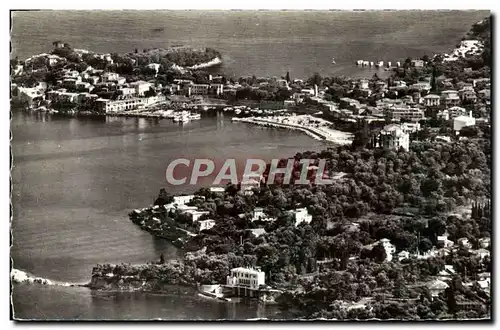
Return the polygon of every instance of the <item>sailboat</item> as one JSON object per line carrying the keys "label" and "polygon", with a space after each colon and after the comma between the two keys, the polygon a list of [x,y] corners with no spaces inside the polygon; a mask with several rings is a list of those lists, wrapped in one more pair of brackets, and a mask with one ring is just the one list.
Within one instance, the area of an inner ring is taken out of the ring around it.
{"label": "sailboat", "polygon": [[336,64],[335,58],[333,56],[332,59],[332,64]]}

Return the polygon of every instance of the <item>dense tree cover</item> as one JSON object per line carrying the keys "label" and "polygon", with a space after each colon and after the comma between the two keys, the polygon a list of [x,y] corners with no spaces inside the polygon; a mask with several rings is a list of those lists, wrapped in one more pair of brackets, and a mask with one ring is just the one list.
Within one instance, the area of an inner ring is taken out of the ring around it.
{"label": "dense tree cover", "polygon": [[[488,215],[484,213],[477,219],[445,218],[439,214],[452,210],[459,205],[466,205],[482,196],[489,199],[490,193],[489,169],[490,163],[489,142],[468,140],[449,143],[421,143],[414,145],[409,152],[362,149],[355,152],[344,146],[317,153],[308,152],[294,156],[297,161],[303,158],[326,159],[329,173],[344,172],[346,176],[330,185],[306,186],[276,184],[262,187],[252,195],[244,195],[231,185],[222,196],[203,189],[196,193],[206,197],[192,202],[202,210],[209,211],[209,217],[216,220],[216,226],[193,239],[198,246],[207,246],[207,253],[224,254],[232,252],[238,255],[257,255],[257,263],[266,273],[271,283],[282,284],[291,280],[294,276],[317,271],[315,260],[334,258],[338,270],[346,269],[349,257],[360,255],[374,261],[384,260],[375,247],[370,253],[362,253],[363,247],[382,238],[388,238],[395,244],[398,251],[404,250],[425,252],[437,243],[437,236],[448,230],[449,238],[455,240],[464,236],[474,240],[489,229]],[[269,216],[277,217],[277,221],[263,224],[267,234],[255,237],[247,230],[255,227],[259,224],[250,221],[252,210],[257,206],[262,207]],[[292,218],[285,210],[306,206],[313,217],[312,223],[295,226]],[[367,212],[386,213],[394,212],[397,207],[412,207],[420,211],[421,217],[389,217],[373,216]],[[353,229],[349,224],[352,219],[359,219],[359,229]],[[158,199],[165,198],[165,191]]]}
{"label": "dense tree cover", "polygon": [[131,53],[127,54],[127,57],[134,59],[140,67],[152,63],[157,63],[162,65],[163,67],[168,68],[175,64],[182,67],[189,67],[211,61],[217,57],[221,57],[221,53],[212,48],[208,48],[201,50],[185,47],[180,48],[166,49],[155,49],[145,50],[141,53]]}

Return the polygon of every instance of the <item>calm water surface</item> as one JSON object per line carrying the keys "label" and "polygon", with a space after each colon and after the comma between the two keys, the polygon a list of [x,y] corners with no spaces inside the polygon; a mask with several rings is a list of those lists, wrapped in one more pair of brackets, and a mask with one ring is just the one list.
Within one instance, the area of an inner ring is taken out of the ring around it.
{"label": "calm water surface", "polygon": [[[174,258],[180,254],[177,249],[165,241],[156,239],[131,223],[127,215],[131,209],[151,205],[161,187],[166,187],[165,170],[171,160],[180,156],[190,159],[198,157],[220,160],[235,158],[239,164],[248,156],[266,159],[293,156],[297,151],[320,150],[324,145],[298,132],[261,128],[240,123],[231,123],[230,119],[221,115],[212,116],[180,126],[168,120],[129,118],[64,118],[13,112],[12,124],[13,182],[13,246],[11,252],[15,267],[37,276],[57,281],[82,283],[89,280],[92,267],[98,263],[143,263],[157,259],[162,252],[166,258]],[[14,303],[18,317],[54,317],[71,318],[75,316],[65,308],[71,301],[78,301],[83,317],[112,318],[123,308],[124,315],[131,318],[144,317],[184,318],[187,304],[200,304],[200,318],[218,318],[220,309],[229,313],[220,303],[186,295],[168,296],[169,307],[163,306],[162,296],[139,294],[114,294],[112,300],[83,289],[20,285],[14,292]],[[208,186],[211,182],[203,181],[196,186],[167,186],[171,193],[191,192],[201,186]],[[138,300],[143,301],[151,311],[143,315],[135,306]],[[238,316],[240,307],[231,307]],[[249,311],[258,312],[253,306]]]}
{"label": "calm water surface", "polygon": [[[214,47],[222,52],[224,63],[220,70],[229,75],[284,76],[289,70],[291,77],[307,77],[316,72],[326,75],[371,76],[376,72],[383,75],[383,70],[358,69],[353,63],[359,59],[374,61],[401,61],[408,57],[420,57],[426,54],[430,55],[441,52],[449,52],[471,25],[489,15],[488,11],[378,11],[360,12],[338,11],[321,12],[273,11],[256,12],[242,11],[85,11],[43,11],[39,12],[17,12],[13,14],[12,27],[12,39],[13,55],[25,58],[37,53],[51,51],[53,40],[64,40],[76,48],[83,48],[101,52],[130,52],[134,50],[180,44],[203,47]],[[337,65],[331,65],[333,56],[336,60]],[[158,28],[164,28],[162,32],[153,32]]]}

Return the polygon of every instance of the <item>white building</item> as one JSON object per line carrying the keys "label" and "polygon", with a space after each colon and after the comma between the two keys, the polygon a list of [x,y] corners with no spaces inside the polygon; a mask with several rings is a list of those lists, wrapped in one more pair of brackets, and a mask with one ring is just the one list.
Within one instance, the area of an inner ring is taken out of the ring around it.
{"label": "white building", "polygon": [[209,84],[192,84],[191,86],[190,84],[188,91],[188,95],[205,95],[209,94],[209,90],[210,86]]}
{"label": "white building", "polygon": [[198,207],[196,206],[189,206],[184,204],[178,205],[173,204],[174,208],[174,209],[181,213],[184,213],[192,211],[197,211],[198,209]]}
{"label": "white building", "polygon": [[225,192],[225,188],[223,187],[210,187],[210,192],[215,193],[223,193]]}
{"label": "white building", "polygon": [[253,229],[249,229],[252,233],[254,235],[257,237],[259,237],[261,235],[265,234],[266,232],[264,228],[257,228]]}
{"label": "white building", "polygon": [[227,278],[227,286],[234,287],[244,287],[255,290],[259,289],[259,285],[265,285],[265,273],[259,270],[247,268],[240,267],[232,269],[230,274]]}
{"label": "white building", "polygon": [[430,94],[423,98],[424,100],[424,105],[427,106],[439,106],[440,104],[440,98],[438,95]]}
{"label": "white building", "polygon": [[400,125],[392,124],[390,125],[386,125],[383,130],[380,131],[379,137],[379,141],[378,146],[387,149],[393,149],[397,150],[401,147],[408,152],[409,148],[409,144],[410,140],[409,138],[409,134],[404,132]]}
{"label": "white building", "polygon": [[482,45],[480,41],[478,40],[462,40],[461,42],[461,46],[462,48],[466,48],[471,49],[475,47],[481,47]]}
{"label": "white building", "polygon": [[192,201],[196,196],[194,195],[187,195],[183,196],[174,196],[174,204],[180,205],[184,205]]}
{"label": "white building", "polygon": [[404,250],[398,253],[398,260],[401,261],[405,259],[409,259],[410,257],[410,253],[408,251],[404,251]]}
{"label": "white building", "polygon": [[288,212],[294,216],[295,224],[295,226],[297,226],[301,223],[303,222],[310,223],[312,220],[312,215],[309,214],[307,208],[303,207],[305,208],[294,209],[296,210],[291,210]]}
{"label": "white building", "polygon": [[448,109],[447,110],[449,114],[449,119],[453,119],[460,116],[465,116],[469,115],[469,117],[473,117],[472,116],[471,112],[467,112],[467,111],[465,108],[457,106],[454,106]]}
{"label": "white building", "polygon": [[215,220],[211,219],[206,219],[208,220],[203,220],[199,221],[200,227],[200,231],[207,230],[213,228],[215,225]]}
{"label": "white building", "polygon": [[101,80],[104,82],[116,82],[120,77],[118,73],[112,72],[106,72],[101,76]]}
{"label": "white building", "polygon": [[203,215],[207,215],[210,213],[207,211],[200,211],[196,209],[197,210],[186,210],[184,213],[188,215],[192,220],[194,222],[198,221]]}
{"label": "white building", "polygon": [[123,96],[130,96],[134,95],[136,91],[135,88],[131,88],[126,87],[119,89],[119,90]]}
{"label": "white building", "polygon": [[144,93],[148,91],[152,85],[150,83],[143,81],[139,81],[131,83],[130,82],[130,86],[136,89],[136,94],[140,96],[144,95]]}
{"label": "white building", "polygon": [[488,237],[486,238],[480,238],[479,241],[479,245],[483,248],[487,248],[489,247],[491,243],[491,239]]}
{"label": "white building", "polygon": [[418,122],[423,119],[425,118],[425,114],[423,110],[418,108],[404,107],[399,107],[395,108],[391,108],[387,110],[386,111],[390,119],[398,121],[405,120],[407,120],[413,122]]}
{"label": "white building", "polygon": [[473,251],[470,251],[474,254],[480,257],[480,259],[483,259],[487,257],[490,257],[490,251],[487,250],[483,248]]}
{"label": "white building", "polygon": [[13,70],[12,72],[14,77],[15,76],[19,75],[23,72],[24,68],[23,65],[16,65]]}
{"label": "white building", "polygon": [[253,211],[252,221],[261,220],[259,219],[264,218],[266,217],[266,213],[265,215],[263,208],[259,207],[256,207]]}
{"label": "white building", "polygon": [[438,295],[449,287],[447,283],[441,280],[437,279],[432,281],[427,284],[427,287],[430,291],[432,297],[434,297],[438,296]]}
{"label": "white building", "polygon": [[378,243],[380,244],[381,243],[386,253],[386,257],[385,261],[392,261],[393,255],[395,253],[396,249],[394,245],[390,243],[390,240],[386,238],[382,238]]}
{"label": "white building", "polygon": [[440,236],[437,236],[437,240],[438,244],[443,245],[444,248],[448,248],[453,246],[454,244],[454,242],[450,240],[448,240],[448,236],[446,233]]}
{"label": "white building", "polygon": [[439,280],[444,281],[450,280],[455,274],[455,271],[453,265],[445,265],[445,268],[437,274]]}
{"label": "white building", "polygon": [[358,85],[359,89],[368,89],[369,87],[369,80],[365,79],[362,79],[360,80]]}
{"label": "white building", "polygon": [[308,88],[310,89],[302,89],[300,93],[305,94],[309,94],[310,96],[314,96],[315,94],[315,90],[312,88]]}
{"label": "white building", "polygon": [[246,195],[252,195],[253,193],[253,191],[251,191],[255,188],[259,188],[260,186],[260,181],[258,181],[254,179],[243,179],[241,183],[240,184],[240,191],[244,193]]}
{"label": "white building", "polygon": [[413,133],[420,131],[420,123],[408,123],[406,122],[401,124],[401,128],[403,131],[403,132],[408,134]]}
{"label": "white building", "polygon": [[114,100],[104,99],[100,98],[96,102],[97,109],[104,113],[121,112],[119,111],[133,110],[145,106],[145,99],[141,98],[128,98],[120,100]]}
{"label": "white building", "polygon": [[470,243],[467,238],[459,238],[458,241],[457,241],[459,245],[465,248],[470,249],[472,247]]}
{"label": "white building", "polygon": [[160,66],[160,64],[156,63],[152,63],[147,65],[148,68],[154,70],[155,72],[155,76],[156,76],[159,70]]}
{"label": "white building", "polygon": [[258,207],[253,210],[253,213],[251,221],[275,221],[276,219],[277,218],[268,217],[263,210],[263,208]]}
{"label": "white building", "polygon": [[458,94],[458,91],[454,90],[445,90],[447,91],[442,91],[441,94],[442,103],[447,106],[455,106],[459,104],[460,102],[460,98]]}
{"label": "white building", "polygon": [[436,136],[435,139],[437,141],[445,142],[450,143],[451,141],[451,137],[447,136]]}
{"label": "white building", "polygon": [[427,92],[430,91],[431,87],[431,85],[427,82],[418,82],[420,83],[416,83],[409,86],[410,89],[414,89],[422,92],[423,91]]}
{"label": "white building", "polygon": [[456,131],[460,131],[463,127],[470,126],[474,126],[476,122],[475,118],[468,116],[459,116],[453,119],[453,129]]}
{"label": "white building", "polygon": [[29,88],[17,87],[17,86],[13,89],[12,93],[12,97],[13,101],[14,101],[25,104],[31,105],[38,100],[44,100],[45,96],[41,90],[37,88]]}

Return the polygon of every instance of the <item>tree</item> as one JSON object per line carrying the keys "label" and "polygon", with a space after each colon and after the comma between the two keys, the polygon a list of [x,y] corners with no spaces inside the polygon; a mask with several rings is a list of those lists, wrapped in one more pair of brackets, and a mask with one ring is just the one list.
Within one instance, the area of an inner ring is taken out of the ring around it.
{"label": "tree", "polygon": [[433,68],[431,80],[430,85],[431,83],[431,92],[437,92],[437,84],[436,80],[437,76],[436,67],[434,66]]}
{"label": "tree", "polygon": [[318,73],[317,72],[309,79],[309,83],[312,85],[317,85],[318,87],[321,86],[322,78],[322,76]]}
{"label": "tree", "polygon": [[405,69],[410,67],[411,65],[412,58],[411,60],[411,58],[407,58],[404,62],[403,66]]}
{"label": "tree", "polygon": [[472,138],[475,137],[477,137],[479,131],[477,127],[475,126],[464,126],[460,131],[460,136]]}
{"label": "tree", "polygon": [[160,264],[164,264],[165,262],[164,256],[163,252],[160,256]]}
{"label": "tree", "polygon": [[144,96],[147,97],[151,97],[156,96],[156,92],[153,87],[150,87],[150,89],[144,93]]}
{"label": "tree", "polygon": [[290,82],[290,75],[288,71],[287,70],[286,77],[287,78],[285,78],[287,82]]}
{"label": "tree", "polygon": [[385,260],[387,256],[386,251],[381,242],[373,247],[371,255],[373,259],[374,259],[378,262],[381,262]]}
{"label": "tree", "polygon": [[424,238],[420,240],[419,247],[420,251],[425,252],[429,251],[432,247],[433,246],[431,241],[427,238]]}

